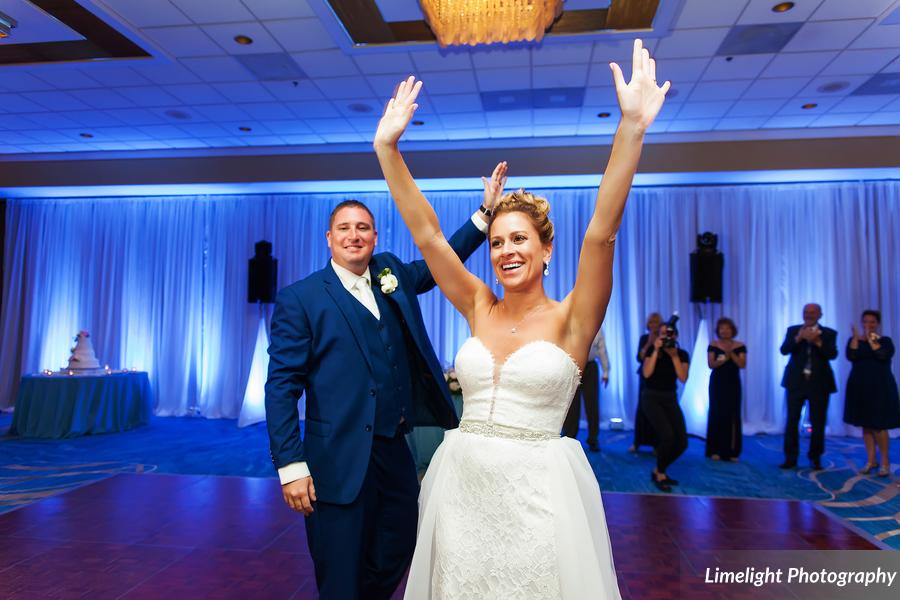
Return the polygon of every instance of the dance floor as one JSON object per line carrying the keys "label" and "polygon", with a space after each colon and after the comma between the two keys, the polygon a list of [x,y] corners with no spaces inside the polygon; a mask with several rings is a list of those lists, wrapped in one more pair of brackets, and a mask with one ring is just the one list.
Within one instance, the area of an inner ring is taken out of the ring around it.
{"label": "dance floor", "polygon": [[[306,547],[303,519],[283,507],[276,479],[156,474],[121,474],[0,514],[0,597],[5,599],[64,598],[316,598],[312,566]],[[604,493],[604,501],[622,594],[624,599],[727,598],[795,598],[785,589],[725,588],[702,582],[702,573],[720,553],[733,550],[877,549],[873,544],[809,503],[785,500],[724,499],[705,497]]]}

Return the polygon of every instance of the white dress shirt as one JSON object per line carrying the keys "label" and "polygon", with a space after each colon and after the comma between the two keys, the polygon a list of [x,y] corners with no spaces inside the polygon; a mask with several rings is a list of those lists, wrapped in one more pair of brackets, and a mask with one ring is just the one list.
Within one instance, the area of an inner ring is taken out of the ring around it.
{"label": "white dress shirt", "polygon": [[[360,276],[339,265],[332,259],[330,264],[345,289],[380,321],[380,313],[371,287],[372,283],[372,276],[369,268]],[[279,478],[282,485],[286,484],[299,479],[310,476],[310,472],[306,462],[296,462],[278,469]],[[484,222],[480,212],[475,212],[471,218],[472,223],[483,233],[487,234],[488,224]]]}
{"label": "white dress shirt", "polygon": [[609,360],[604,337],[601,329],[593,340],[588,358],[589,361],[599,358],[603,379],[608,379],[609,373]]}

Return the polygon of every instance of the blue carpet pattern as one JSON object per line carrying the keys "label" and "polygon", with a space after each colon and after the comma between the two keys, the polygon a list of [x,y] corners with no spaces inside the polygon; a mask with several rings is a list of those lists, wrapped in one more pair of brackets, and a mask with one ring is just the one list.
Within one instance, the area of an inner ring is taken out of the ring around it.
{"label": "blue carpet pattern", "polygon": [[[13,438],[6,434],[12,419],[10,414],[0,414],[0,513],[120,472],[267,477],[276,476],[269,458],[267,436],[264,423],[238,429],[235,421],[194,418],[154,418],[150,425],[127,432],[59,440],[38,440]],[[900,479],[894,474],[886,478],[856,474],[866,459],[861,440],[854,438],[828,437],[823,471],[813,472],[802,461],[799,470],[782,471],[777,468],[782,459],[782,436],[746,436],[741,461],[734,463],[708,460],[704,455],[704,441],[692,437],[687,452],[667,471],[682,483],[673,493],[694,496],[791,499],[812,502],[886,546],[900,550]],[[586,453],[603,490],[646,494],[659,493],[649,479],[656,459],[648,448],[634,454],[627,451],[633,437],[630,432],[605,431],[600,434],[601,453]],[[802,451],[809,440],[801,439]]]}

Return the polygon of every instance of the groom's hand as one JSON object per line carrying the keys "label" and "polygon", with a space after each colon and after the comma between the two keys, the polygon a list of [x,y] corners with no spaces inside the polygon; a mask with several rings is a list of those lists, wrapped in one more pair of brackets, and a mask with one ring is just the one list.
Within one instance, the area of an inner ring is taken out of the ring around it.
{"label": "groom's hand", "polygon": [[287,505],[294,510],[308,516],[314,511],[312,504],[316,499],[315,489],[311,475],[282,485],[283,498]]}

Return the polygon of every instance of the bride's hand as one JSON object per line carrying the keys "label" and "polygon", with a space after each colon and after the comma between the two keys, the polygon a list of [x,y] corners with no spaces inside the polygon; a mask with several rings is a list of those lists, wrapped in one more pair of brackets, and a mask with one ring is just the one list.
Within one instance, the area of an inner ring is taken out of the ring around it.
{"label": "bride's hand", "polygon": [[643,48],[641,39],[636,39],[634,43],[633,59],[631,80],[626,84],[621,68],[615,63],[610,63],[616,88],[617,96],[623,120],[629,120],[645,131],[657,116],[664,102],[665,96],[671,85],[669,81],[665,81],[662,86],[658,86],[656,80],[656,67],[655,60],[651,58],[648,51]]}
{"label": "bride's hand", "polygon": [[404,132],[418,106],[415,101],[422,87],[422,80],[417,81],[413,75],[400,83],[393,97],[388,101],[383,115],[378,125],[374,138],[374,145],[391,146],[396,144]]}
{"label": "bride's hand", "polygon": [[483,206],[492,211],[496,203],[502,196],[507,178],[507,172],[508,166],[506,160],[497,164],[490,179],[483,177],[481,178],[484,186],[484,197]]}

